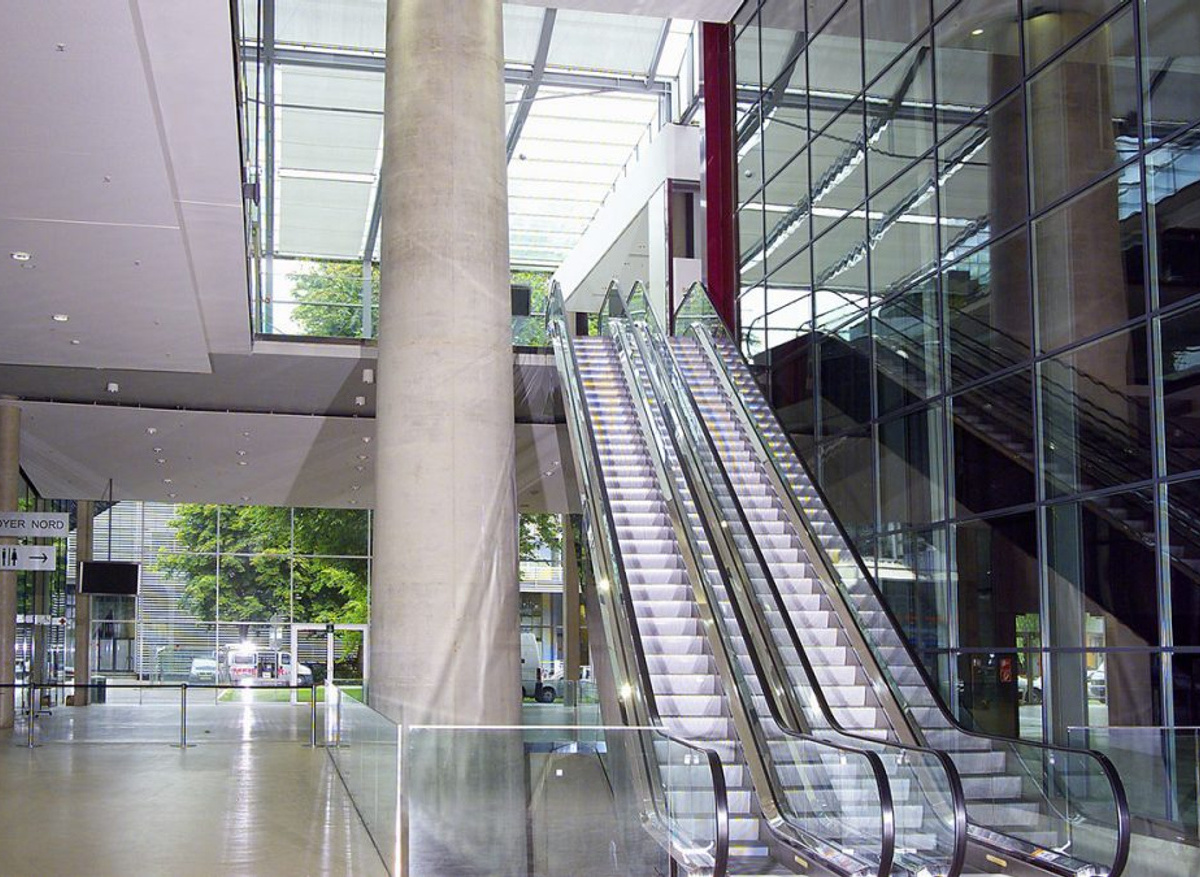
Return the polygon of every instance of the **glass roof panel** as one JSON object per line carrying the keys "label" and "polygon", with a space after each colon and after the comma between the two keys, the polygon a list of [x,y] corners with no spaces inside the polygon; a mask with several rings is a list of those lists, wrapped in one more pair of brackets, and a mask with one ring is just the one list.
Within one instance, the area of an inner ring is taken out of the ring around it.
{"label": "glass roof panel", "polygon": [[544,10],[534,7],[505,4],[503,8],[504,50],[506,61],[514,64],[533,65],[540,36],[544,14]]}
{"label": "glass roof panel", "polygon": [[512,120],[518,108],[521,97],[524,92],[524,86],[508,83],[505,86],[506,134],[511,128]]}
{"label": "glass roof panel", "polygon": [[384,84],[382,72],[339,70],[281,64],[276,67],[279,82],[276,104],[316,108],[343,109],[382,113]]}
{"label": "glass roof panel", "polygon": [[372,51],[383,51],[386,31],[386,0],[275,0],[275,30],[277,43],[289,43],[347,50]]}
{"label": "glass roof panel", "polygon": [[305,110],[284,108],[279,111],[277,134],[279,145],[278,164],[281,172],[288,170],[329,171],[340,173],[374,174],[377,168],[382,129],[382,116],[318,110]]}
{"label": "glass roof panel", "polygon": [[[645,76],[653,59],[663,25],[663,19],[570,10],[558,10],[547,62],[547,67],[573,69],[580,69]],[[604,38],[596,38],[601,32]]]}
{"label": "glass roof panel", "polygon": [[304,256],[337,258],[360,258],[373,185],[366,183],[284,177],[279,180],[276,211],[277,223],[276,247],[279,252]]}

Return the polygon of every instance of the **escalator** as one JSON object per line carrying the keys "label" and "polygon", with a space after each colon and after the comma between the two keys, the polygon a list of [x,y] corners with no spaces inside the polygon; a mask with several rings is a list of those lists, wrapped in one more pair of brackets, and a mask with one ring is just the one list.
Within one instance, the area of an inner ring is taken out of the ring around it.
{"label": "escalator", "polygon": [[[948,713],[889,610],[783,432],[737,350],[710,316],[691,320],[685,336],[662,342],[664,353],[686,388],[687,404],[702,422],[738,496],[747,499],[741,510],[756,544],[769,556],[770,588],[763,579],[755,595],[759,609],[783,644],[797,646],[827,673],[844,673],[852,687],[867,689],[872,715],[835,708],[845,723],[865,722],[861,730],[891,739],[928,745],[948,753],[958,767],[966,793],[972,866],[989,873],[1051,873],[1081,877],[1121,873],[1128,851],[1128,812],[1120,782],[1110,764],[1098,754],[976,734],[961,728]],[[800,609],[796,601],[817,597],[817,610]],[[813,646],[831,641],[851,646],[840,651]]]}
{"label": "escalator", "polygon": [[[622,723],[650,723],[721,758],[725,787],[729,874],[813,873],[857,877],[894,874],[930,877],[957,872],[965,838],[952,801],[939,809],[922,799],[918,781],[889,782],[906,755],[865,751],[844,740],[820,739],[792,727],[798,723],[780,712],[774,692],[786,686],[759,658],[741,610],[729,596],[729,571],[715,559],[713,534],[695,500],[703,497],[680,465],[678,451],[665,427],[666,409],[655,402],[646,365],[623,328],[611,337],[570,339],[553,311],[551,326],[588,513],[588,538],[597,567],[597,607],[611,654]],[[705,837],[713,818],[703,810],[713,803],[675,784],[667,793],[668,824],[685,837]],[[647,773],[670,771],[661,763],[648,766]],[[809,692],[822,696],[814,677]],[[892,804],[895,791],[903,793],[899,806]]]}

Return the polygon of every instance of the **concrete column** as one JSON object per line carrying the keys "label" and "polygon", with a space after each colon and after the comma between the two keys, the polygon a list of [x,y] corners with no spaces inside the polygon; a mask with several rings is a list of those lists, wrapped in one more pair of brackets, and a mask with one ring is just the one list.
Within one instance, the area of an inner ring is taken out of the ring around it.
{"label": "concrete column", "polygon": [[564,659],[564,674],[567,681],[578,682],[580,675],[580,653],[581,639],[580,606],[581,595],[577,548],[574,536],[574,517],[565,513],[561,518],[563,534],[562,551],[564,594],[563,608],[564,618],[564,635],[563,639]]}
{"label": "concrete column", "polygon": [[[11,687],[15,681],[15,658],[17,599],[16,593],[17,575],[15,571],[0,572],[0,729],[12,728],[14,723],[14,695]],[[20,484],[19,455],[20,421],[20,408],[12,397],[2,397],[0,401],[0,512],[16,511]],[[16,538],[0,538],[0,545],[16,544]]]}
{"label": "concrete column", "polygon": [[87,686],[91,680],[90,664],[91,652],[91,596],[78,593],[79,573],[79,564],[92,560],[94,512],[94,505],[91,500],[76,502],[76,584],[74,641],[75,645],[74,666],[74,706],[87,706],[90,701],[90,690]]}
{"label": "concrete column", "polygon": [[388,0],[384,154],[382,166],[382,274],[376,456],[377,474],[371,640],[371,705],[405,724],[517,724],[520,716],[519,590],[517,581],[513,385],[504,125],[502,11],[500,0]]}

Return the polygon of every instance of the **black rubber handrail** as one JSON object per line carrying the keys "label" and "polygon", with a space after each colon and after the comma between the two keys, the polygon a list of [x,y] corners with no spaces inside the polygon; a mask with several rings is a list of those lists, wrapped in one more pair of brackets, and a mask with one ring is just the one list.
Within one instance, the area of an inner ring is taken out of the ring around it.
{"label": "black rubber handrail", "polygon": [[[689,404],[701,427],[706,448],[736,515],[737,521],[748,538],[750,550],[784,622],[790,644],[796,651],[809,688],[815,697],[821,715],[835,732],[874,748],[887,748],[918,753],[939,763],[945,772],[953,813],[953,824],[949,827],[954,836],[951,874],[958,874],[965,860],[967,815],[964,790],[956,766],[945,752],[927,747],[871,738],[843,726],[830,706],[792,620],[790,613],[746,515],[741,500],[733,486],[726,467],[706,426],[698,403],[683,376],[679,365],[664,336],[659,339],[665,347],[664,355],[679,378],[679,385],[687,396],[679,404]],[[760,629],[769,629],[758,610],[758,603],[751,588],[744,587]],[[777,652],[773,657],[777,665],[782,665],[782,658]],[[733,589],[729,589],[732,604],[737,607]],[[766,691],[769,704],[775,695]],[[776,718],[781,726],[789,730],[783,720]],[[772,708],[773,719],[779,712]],[[774,645],[769,636],[766,641]],[[794,694],[788,685],[789,695]],[[784,669],[783,678],[788,678]]]}
{"label": "black rubber handrail", "polygon": [[[888,875],[894,861],[896,826],[890,784],[882,760],[876,753],[845,744],[823,739],[801,730],[792,728],[787,720],[782,716],[770,686],[762,682],[769,678],[760,657],[755,649],[749,647],[753,640],[743,610],[730,585],[728,569],[720,561],[715,548],[714,530],[704,513],[699,513],[700,524],[704,537],[713,550],[713,555],[723,587],[730,596],[728,602],[733,610],[738,631],[749,648],[747,653],[764,693],[770,717],[784,736],[865,759],[872,771],[881,803],[881,859],[878,865],[878,877]],[[689,492],[694,496],[698,490],[694,478],[682,461],[678,443],[671,431],[668,410],[664,407],[663,412],[667,438],[680,462],[680,471]],[[721,602],[706,577],[700,573],[698,583],[712,607],[719,607]],[[719,629],[724,631],[724,621],[715,610],[714,619]],[[765,741],[755,740],[756,746],[769,748]],[[645,362],[646,357],[639,344],[639,354]],[[774,787],[772,791],[778,802],[780,795]],[[646,364],[647,372],[653,382],[650,366]],[[735,659],[730,656],[731,673]],[[802,829],[794,829],[801,834],[808,834]],[[700,503],[692,501],[699,512]],[[727,636],[720,639],[725,644]],[[784,840],[796,840],[783,836]]]}
{"label": "black rubber handrail", "polygon": [[[1111,877],[1119,877],[1127,862],[1130,843],[1130,815],[1124,786],[1110,760],[1100,752],[987,734],[966,728],[952,715],[942,700],[939,689],[914,651],[891,607],[883,597],[855,545],[846,532],[839,518],[831,513],[829,517],[858,568],[861,577],[896,634],[900,647],[904,649],[930,695],[935,708],[939,711],[951,729],[969,737],[990,741],[1009,747],[1027,747],[1049,753],[1063,753],[1096,760],[1111,787],[1117,811],[1117,846],[1110,872]],[[750,422],[755,422],[753,413],[749,411],[726,362],[717,350],[707,324],[697,321],[689,327],[701,343],[714,366],[724,373],[735,398]],[[832,509],[828,499],[803,457],[791,444],[790,436],[779,422],[774,409],[768,404],[766,408],[781,434],[787,441],[809,484],[826,510]],[[886,672],[883,677],[901,705],[906,703],[896,684]],[[791,489],[785,491],[797,510],[802,521],[809,521]],[[830,560],[828,566],[838,580],[838,588],[850,597]],[[730,341],[729,348],[740,358],[740,350]],[[852,615],[857,620],[857,612],[850,606]],[[871,641],[866,630],[861,630],[867,640]],[[819,539],[814,538],[814,544],[820,546]]]}
{"label": "black rubber handrail", "polygon": [[[547,313],[548,328],[556,349],[561,352],[565,382],[564,394],[568,405],[575,399],[580,422],[579,440],[593,463],[594,485],[601,508],[596,510],[597,515],[603,517],[603,526],[597,521],[597,537],[608,543],[615,566],[612,585],[631,624],[635,623],[636,615],[632,602],[607,488],[599,468],[600,454],[591,425],[590,412],[570,335],[567,329],[561,289],[554,283]],[[698,753],[705,758],[713,782],[715,832],[713,877],[726,877],[728,870],[729,844],[729,819],[728,794],[720,758],[716,752],[680,737],[666,730],[659,715],[644,651],[639,637],[623,625],[619,617],[613,619],[618,636],[622,636],[622,650],[632,647],[635,664],[647,709],[647,717],[656,734]]]}

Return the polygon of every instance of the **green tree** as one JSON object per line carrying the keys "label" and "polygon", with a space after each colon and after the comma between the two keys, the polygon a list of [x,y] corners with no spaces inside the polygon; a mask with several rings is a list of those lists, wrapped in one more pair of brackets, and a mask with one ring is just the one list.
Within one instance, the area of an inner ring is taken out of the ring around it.
{"label": "green tree", "polygon": [[[309,260],[302,263],[302,269],[287,275],[293,285],[293,297],[299,303],[292,312],[292,319],[304,335],[330,337],[362,337],[363,330],[362,309],[362,265],[358,262],[342,262]],[[372,337],[377,335],[380,279],[378,263],[372,266]]]}
{"label": "green tree", "polygon": [[528,286],[531,290],[530,317],[513,317],[513,345],[518,346],[543,347],[550,346],[546,331],[544,318],[549,302],[550,274],[545,272],[521,271],[512,271],[511,282],[513,286]]}
{"label": "green tree", "polygon": [[[358,510],[296,509],[269,507],[240,507],[180,504],[171,522],[178,545],[159,550],[157,570],[184,580],[183,608],[198,619],[230,621],[268,621],[273,615],[289,615],[294,607],[295,619],[314,622],[366,623],[368,612],[366,551],[367,541],[367,514]],[[215,553],[220,550],[219,588]]]}
{"label": "green tree", "polygon": [[555,514],[547,513],[520,514],[519,543],[519,557],[520,561],[536,560],[540,551],[544,548],[556,553],[561,552],[562,540],[561,517]]}

